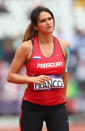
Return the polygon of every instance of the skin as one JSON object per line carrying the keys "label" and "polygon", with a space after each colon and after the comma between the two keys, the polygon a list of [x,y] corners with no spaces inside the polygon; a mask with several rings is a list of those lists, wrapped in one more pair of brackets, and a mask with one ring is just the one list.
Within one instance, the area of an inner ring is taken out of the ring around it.
{"label": "skin", "polygon": [[[7,81],[12,83],[23,84],[33,83],[38,84],[44,84],[46,80],[47,81],[51,80],[51,78],[47,76],[43,75],[42,75],[35,77],[31,77],[20,75],[19,72],[24,64],[25,61],[30,59],[32,52],[32,47],[33,49],[32,44],[30,39],[29,41],[23,42],[20,46],[16,51],[14,58],[10,66],[10,67],[7,77]],[[38,32],[38,36],[40,47],[41,50],[43,55],[46,57],[48,57],[52,55],[54,46],[53,43],[53,35],[52,35],[54,28],[54,22],[51,16],[48,12],[41,12],[39,16],[37,26],[34,26],[34,27]],[[67,46],[68,46],[70,50],[70,46],[66,41],[62,40],[59,40],[65,57],[65,63],[67,59],[67,54],[65,48]],[[66,96],[67,82],[67,74],[68,74],[67,72],[63,72],[62,76],[64,83],[64,87],[63,91],[64,97]]]}
{"label": "skin", "polygon": [[[65,48],[68,47],[69,47],[69,52],[70,50],[70,43],[69,45],[66,41],[62,40],[59,40],[60,43],[62,48],[63,53],[65,57],[65,64],[66,66],[67,58],[68,56]],[[66,97],[67,85],[68,76],[68,72],[66,72],[64,71],[62,75],[62,78],[64,83],[64,87],[63,91],[64,97]]]}

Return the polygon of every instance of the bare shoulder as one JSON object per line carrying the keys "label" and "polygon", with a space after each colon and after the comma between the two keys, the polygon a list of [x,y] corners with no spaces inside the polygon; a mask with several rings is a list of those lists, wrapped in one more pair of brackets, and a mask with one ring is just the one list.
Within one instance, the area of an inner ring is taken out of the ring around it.
{"label": "bare shoulder", "polygon": [[24,54],[25,55],[26,53],[27,55],[29,51],[29,54],[32,50],[32,44],[31,40],[27,41],[26,41],[22,43],[20,43],[22,44],[18,47],[16,52],[20,52]]}
{"label": "bare shoulder", "polygon": [[20,46],[20,48],[23,48],[23,50],[30,50],[32,47],[32,43],[30,39],[29,41],[27,41],[23,42]]}
{"label": "bare shoulder", "polygon": [[[70,45],[67,41],[59,39],[58,39],[62,49],[64,55],[67,60],[67,51],[69,48],[69,53],[70,51]],[[67,49],[67,47],[68,47],[68,48]]]}
{"label": "bare shoulder", "polygon": [[59,38],[60,45],[61,43],[62,48],[68,47],[70,51],[70,45],[67,41],[60,39]]}

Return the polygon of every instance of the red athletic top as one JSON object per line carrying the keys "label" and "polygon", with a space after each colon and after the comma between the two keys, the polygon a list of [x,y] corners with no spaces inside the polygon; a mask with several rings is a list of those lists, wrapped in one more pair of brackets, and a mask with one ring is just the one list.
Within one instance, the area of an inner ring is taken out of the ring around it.
{"label": "red athletic top", "polygon": [[[60,45],[57,39],[57,38],[54,37],[54,50],[53,54],[49,57],[45,57],[42,53],[40,49],[37,37],[34,38],[34,43],[33,50],[31,58],[29,62],[25,64],[28,77],[29,76],[44,75],[48,75],[56,77],[61,77],[61,76],[65,69],[65,61],[63,53]],[[35,90],[34,88],[34,84],[30,83],[29,82],[28,86],[25,91],[23,98],[23,100],[27,100],[26,101],[41,105],[48,106],[57,105],[65,102],[65,100],[63,96],[63,88],[59,88],[39,90]]]}

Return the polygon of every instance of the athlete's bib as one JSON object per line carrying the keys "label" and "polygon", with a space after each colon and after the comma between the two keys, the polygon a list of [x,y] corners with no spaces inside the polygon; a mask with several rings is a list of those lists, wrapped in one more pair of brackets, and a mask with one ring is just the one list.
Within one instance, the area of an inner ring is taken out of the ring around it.
{"label": "athlete's bib", "polygon": [[34,84],[34,90],[52,90],[60,88],[64,88],[64,85],[61,75],[55,76],[57,75],[47,75],[53,79],[48,82],[46,80],[45,84]]}

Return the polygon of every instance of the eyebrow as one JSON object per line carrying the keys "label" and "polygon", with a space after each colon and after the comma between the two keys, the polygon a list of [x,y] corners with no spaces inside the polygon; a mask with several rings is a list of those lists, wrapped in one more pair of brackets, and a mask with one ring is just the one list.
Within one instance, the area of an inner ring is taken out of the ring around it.
{"label": "eyebrow", "polygon": [[50,16],[46,18],[39,19],[39,21],[42,21],[53,17],[51,16]]}

